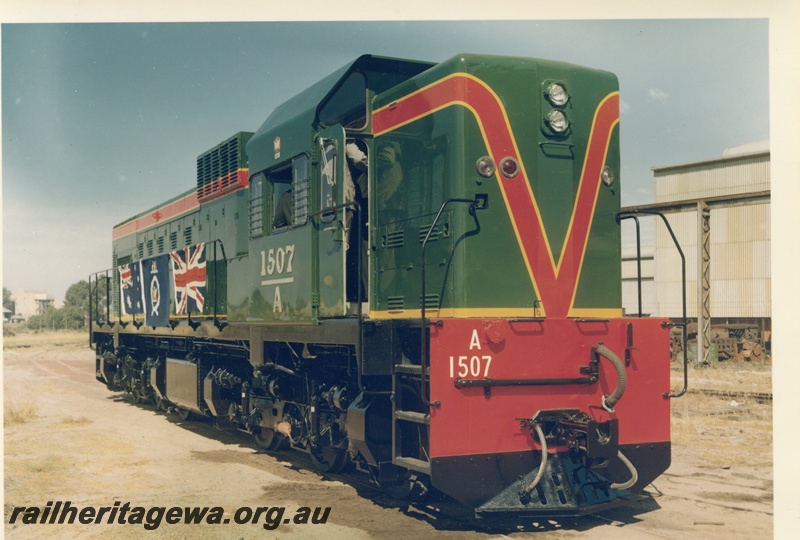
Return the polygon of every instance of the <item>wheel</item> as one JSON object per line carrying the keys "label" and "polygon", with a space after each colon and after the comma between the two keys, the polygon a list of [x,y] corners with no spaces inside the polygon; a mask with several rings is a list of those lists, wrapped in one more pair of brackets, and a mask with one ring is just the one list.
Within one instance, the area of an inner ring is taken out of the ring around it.
{"label": "wheel", "polygon": [[427,476],[419,475],[406,471],[404,477],[399,483],[393,484],[382,484],[381,487],[386,494],[394,499],[413,502],[420,501],[429,490],[429,480]]}
{"label": "wheel", "polygon": [[261,428],[260,432],[253,433],[255,444],[260,450],[269,451],[274,451],[282,449],[286,446],[286,438],[274,431],[274,430],[266,428]]}
{"label": "wheel", "polygon": [[163,399],[157,395],[155,395],[154,398],[154,411],[166,411],[167,409],[166,405]]}
{"label": "wheel", "polygon": [[150,399],[146,391],[142,388],[136,388],[133,392],[134,402],[137,404],[144,404],[149,403]]}
{"label": "wheel", "polygon": [[175,411],[176,414],[181,421],[190,421],[192,418],[192,412],[188,410],[180,408],[176,408]]}
{"label": "wheel", "polygon": [[325,472],[336,473],[342,471],[347,463],[348,454],[346,449],[342,449],[325,446],[321,446],[311,449],[310,455],[314,467],[320,472]]}

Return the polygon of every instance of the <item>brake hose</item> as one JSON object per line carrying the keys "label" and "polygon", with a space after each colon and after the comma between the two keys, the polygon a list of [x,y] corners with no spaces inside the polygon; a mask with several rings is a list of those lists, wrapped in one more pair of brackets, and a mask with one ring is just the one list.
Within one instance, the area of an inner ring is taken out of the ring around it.
{"label": "brake hose", "polygon": [[547,446],[544,434],[538,422],[534,427],[541,445],[541,460],[538,472],[536,476],[529,486],[520,492],[520,499],[527,497],[536,487],[543,477],[547,462],[548,455],[547,452]]}
{"label": "brake hose", "polygon": [[610,489],[621,490],[627,490],[634,486],[638,480],[638,473],[636,469],[630,461],[618,450],[617,456],[627,467],[631,474],[631,478],[627,482],[621,483],[614,483],[610,485]]}
{"label": "brake hose", "polygon": [[608,396],[602,396],[601,403],[603,408],[610,413],[614,413],[614,407],[621,398],[625,390],[627,382],[627,377],[624,365],[618,356],[604,345],[601,341],[593,346],[593,351],[611,362],[614,366],[616,370],[618,378],[617,382],[617,386],[612,394]]}

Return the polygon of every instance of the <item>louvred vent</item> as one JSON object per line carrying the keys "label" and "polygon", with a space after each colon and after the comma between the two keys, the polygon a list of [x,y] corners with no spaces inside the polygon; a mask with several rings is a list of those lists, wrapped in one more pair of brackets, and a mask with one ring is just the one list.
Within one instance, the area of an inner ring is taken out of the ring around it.
{"label": "louvred vent", "polygon": [[248,182],[248,163],[245,146],[253,134],[248,132],[240,132],[208,151],[200,155],[197,159],[197,193],[199,202],[205,202],[235,190],[241,187],[246,187]]}

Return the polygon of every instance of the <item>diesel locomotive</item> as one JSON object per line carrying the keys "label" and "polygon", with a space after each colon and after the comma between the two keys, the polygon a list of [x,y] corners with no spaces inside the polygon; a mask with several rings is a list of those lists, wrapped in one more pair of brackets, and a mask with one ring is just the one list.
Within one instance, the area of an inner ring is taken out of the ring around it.
{"label": "diesel locomotive", "polygon": [[113,227],[113,268],[91,275],[91,343],[96,352],[96,378],[114,391],[126,391],[186,419],[193,415],[209,418],[218,428],[247,431],[265,451],[290,448],[307,453],[319,471],[338,471],[347,466],[362,471],[394,497],[413,497],[434,489],[473,509],[477,515],[561,516],[586,514],[629,501],[670,465],[670,327],[663,319],[624,316],[621,301],[619,83],[612,73],[554,61],[465,54],[436,64],[368,55],[356,59],[276,108],[256,132],[239,132],[198,156],[196,186]]}

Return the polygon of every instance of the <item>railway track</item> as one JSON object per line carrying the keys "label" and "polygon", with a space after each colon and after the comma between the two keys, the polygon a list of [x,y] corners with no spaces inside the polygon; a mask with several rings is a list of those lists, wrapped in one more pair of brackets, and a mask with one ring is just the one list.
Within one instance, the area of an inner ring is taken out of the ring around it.
{"label": "railway track", "polygon": [[698,394],[719,397],[727,399],[746,400],[752,400],[758,403],[764,404],[771,403],[773,399],[772,392],[758,392],[735,390],[727,390],[703,388],[690,388],[686,393],[693,394]]}

